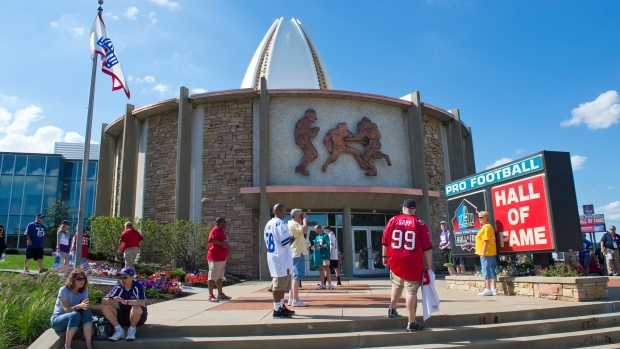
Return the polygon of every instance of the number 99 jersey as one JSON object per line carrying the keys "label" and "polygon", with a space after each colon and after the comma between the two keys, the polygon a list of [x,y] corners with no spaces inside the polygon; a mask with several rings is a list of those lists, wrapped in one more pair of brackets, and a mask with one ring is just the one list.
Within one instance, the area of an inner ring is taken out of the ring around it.
{"label": "number 99 jersey", "polygon": [[382,244],[387,247],[388,263],[390,270],[401,279],[409,281],[421,281],[424,265],[424,252],[433,248],[430,236],[428,226],[420,219],[415,216],[409,215],[401,214],[392,218],[388,223],[383,233]]}

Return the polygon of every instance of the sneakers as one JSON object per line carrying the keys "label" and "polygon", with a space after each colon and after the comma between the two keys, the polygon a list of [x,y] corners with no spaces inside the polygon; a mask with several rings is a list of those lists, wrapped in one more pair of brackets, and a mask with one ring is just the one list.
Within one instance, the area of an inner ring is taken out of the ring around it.
{"label": "sneakers", "polygon": [[[117,341],[126,337],[125,335],[125,331],[121,328],[116,330],[115,330],[114,334],[110,337],[109,338],[110,341]],[[135,333],[134,331],[134,335],[135,337]]]}
{"label": "sneakers", "polygon": [[337,283],[337,286],[342,286],[341,282],[339,280]]}
{"label": "sneakers", "polygon": [[126,341],[131,341],[135,340],[136,330],[136,328],[129,327],[128,331],[127,332]]}
{"label": "sneakers", "polygon": [[273,311],[273,318],[288,318],[292,317],[293,314],[289,313],[287,307],[286,309],[283,305],[280,309],[276,310]]}
{"label": "sneakers", "polygon": [[48,271],[48,269],[44,268],[43,268],[39,270],[39,273],[44,273]]}
{"label": "sneakers", "polygon": [[415,330],[421,330],[425,327],[424,326],[416,322],[412,323],[408,323],[407,330],[407,332],[412,332]]}
{"label": "sneakers", "polygon": [[288,299],[288,304],[289,306],[293,306],[294,300],[291,298]]}
{"label": "sneakers", "polygon": [[285,306],[283,305],[282,307],[284,312],[290,314],[290,315],[294,315],[295,313],[296,312],[289,309]]}
{"label": "sneakers", "polygon": [[299,299],[298,299],[294,301],[290,305],[294,307],[307,307],[308,305],[308,304]]}
{"label": "sneakers", "polygon": [[478,293],[478,296],[492,296],[494,295],[492,291],[488,289],[483,290],[482,292]]}
{"label": "sneakers", "polygon": [[492,295],[495,296],[499,295],[499,293],[497,289],[491,289]]}
{"label": "sneakers", "polygon": [[333,285],[330,284],[328,287],[329,290],[333,290],[334,289]]}
{"label": "sneakers", "polygon": [[224,301],[231,300],[231,297],[228,296],[223,293],[222,294],[218,294],[217,299],[221,301]]}
{"label": "sneakers", "polygon": [[322,290],[322,289],[326,289],[326,286],[323,284],[318,284],[318,285],[317,289]]}
{"label": "sneakers", "polygon": [[397,313],[396,309],[388,308],[388,318],[396,318],[394,317],[398,316],[398,311]]}
{"label": "sneakers", "polygon": [[209,302],[219,302],[220,300],[213,295],[210,295],[208,299]]}

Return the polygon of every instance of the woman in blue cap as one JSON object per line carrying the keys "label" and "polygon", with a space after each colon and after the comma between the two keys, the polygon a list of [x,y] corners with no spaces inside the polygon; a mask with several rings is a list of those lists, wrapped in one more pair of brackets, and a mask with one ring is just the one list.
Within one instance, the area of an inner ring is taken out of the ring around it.
{"label": "woman in blue cap", "polygon": [[57,242],[56,251],[60,257],[61,261],[64,261],[64,265],[70,264],[70,254],[69,241],[70,235],[68,230],[70,223],[68,220],[63,220],[57,232]]}

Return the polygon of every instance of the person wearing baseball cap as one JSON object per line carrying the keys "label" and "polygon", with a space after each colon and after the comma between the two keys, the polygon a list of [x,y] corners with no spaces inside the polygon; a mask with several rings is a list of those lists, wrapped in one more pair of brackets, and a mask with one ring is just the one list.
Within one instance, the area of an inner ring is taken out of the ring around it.
{"label": "person wearing baseball cap", "polygon": [[584,269],[584,275],[589,276],[591,260],[591,257],[593,253],[593,243],[586,239],[586,233],[582,233],[582,249],[579,251],[578,256],[580,264]]}
{"label": "person wearing baseball cap", "polygon": [[447,225],[447,221],[441,221],[440,224],[442,231],[440,234],[440,242],[439,247],[442,252],[443,256],[443,265],[448,268],[448,270],[451,276],[455,275],[456,273],[453,266],[451,247],[450,234]]}
{"label": "person wearing baseball cap", "polygon": [[[121,282],[116,285],[101,302],[103,315],[115,329],[114,334],[108,339],[112,341],[117,341],[124,338],[128,341],[135,341],[136,331],[136,327],[142,325],[146,322],[147,318],[146,296],[142,285],[134,280],[135,274],[133,268],[125,267],[119,273]],[[126,335],[122,326],[130,326]],[[114,305],[118,304],[118,308]]]}
{"label": "person wearing baseball cap", "polygon": [[24,272],[29,272],[29,265],[30,259],[35,259],[39,266],[39,273],[47,272],[47,269],[43,268],[43,253],[44,241],[46,230],[46,226],[42,223],[45,216],[39,212],[36,216],[35,221],[28,224],[24,233],[27,239],[26,244],[27,245],[26,252],[26,257],[24,267]]}
{"label": "person wearing baseball cap", "polygon": [[68,229],[71,223],[67,220],[63,220],[60,225],[57,232],[57,242],[56,251],[60,257],[61,262],[64,262],[64,266],[70,264],[70,248],[69,244],[70,234]]}

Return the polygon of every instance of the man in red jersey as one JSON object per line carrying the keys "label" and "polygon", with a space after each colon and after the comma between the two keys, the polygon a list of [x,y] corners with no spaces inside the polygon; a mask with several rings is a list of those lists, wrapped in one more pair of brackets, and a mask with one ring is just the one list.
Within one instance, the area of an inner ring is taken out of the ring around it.
{"label": "man in red jersey", "polygon": [[143,239],[142,235],[138,231],[134,229],[131,222],[125,222],[125,230],[121,234],[119,238],[119,242],[118,253],[123,253],[124,255],[125,267],[132,268],[130,269],[135,270],[135,262],[139,253],[139,248],[140,244]]}
{"label": "man in red jersey", "polygon": [[408,312],[408,321],[407,331],[420,330],[425,327],[415,321],[417,298],[417,291],[421,287],[423,270],[432,268],[432,246],[428,226],[420,219],[415,216],[416,210],[416,202],[410,198],[403,202],[402,209],[403,213],[392,218],[388,223],[384,231],[382,242],[383,246],[382,251],[383,265],[389,265],[392,285],[391,302],[388,312],[388,317],[392,318],[398,315],[395,309],[405,287],[406,291],[406,305]]}
{"label": "man in red jersey", "polygon": [[[223,284],[223,278],[225,274],[225,267],[229,249],[229,245],[228,240],[224,232],[227,224],[225,218],[220,217],[216,219],[216,224],[210,232],[208,242],[209,240],[209,247],[207,255],[208,265],[209,263],[208,286],[210,295],[208,300],[211,302],[218,302],[222,300],[229,300],[232,298],[225,295],[222,290]],[[213,291],[214,285],[217,285],[218,293],[217,299],[214,295]]]}

